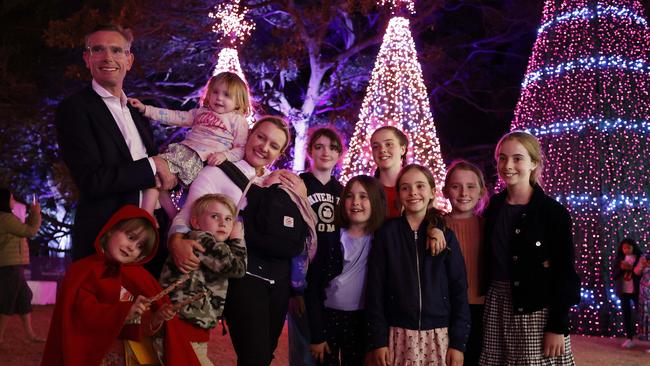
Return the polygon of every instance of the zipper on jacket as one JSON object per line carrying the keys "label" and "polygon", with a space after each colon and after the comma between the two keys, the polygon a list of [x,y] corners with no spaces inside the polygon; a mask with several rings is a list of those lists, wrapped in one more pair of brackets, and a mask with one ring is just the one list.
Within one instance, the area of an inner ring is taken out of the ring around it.
{"label": "zipper on jacket", "polygon": [[417,282],[418,280],[418,299],[419,303],[418,320],[418,330],[421,330],[421,324],[422,302],[422,298],[421,283],[420,272],[419,259],[418,250],[417,246],[418,234],[417,230],[414,230],[415,246],[414,245],[415,250],[416,258]]}
{"label": "zipper on jacket", "polygon": [[259,279],[267,282],[272,285],[276,283],[275,282],[273,279],[269,279],[265,277],[252,273],[248,271],[245,271],[246,274]]}

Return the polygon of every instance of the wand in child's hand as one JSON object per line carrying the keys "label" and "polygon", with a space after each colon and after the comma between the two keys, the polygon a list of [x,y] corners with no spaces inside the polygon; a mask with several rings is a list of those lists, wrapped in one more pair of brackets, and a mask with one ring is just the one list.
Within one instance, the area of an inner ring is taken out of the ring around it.
{"label": "wand in child's hand", "polygon": [[148,302],[152,303],[159,300],[179,286],[190,278],[189,274],[183,274],[179,279],[174,282],[164,289],[159,293],[156,295],[152,297],[147,299],[149,301]]}
{"label": "wand in child's hand", "polygon": [[175,312],[177,312],[182,308],[187,305],[191,303],[199,300],[208,295],[208,291],[202,291],[180,302],[173,305],[173,308]]}

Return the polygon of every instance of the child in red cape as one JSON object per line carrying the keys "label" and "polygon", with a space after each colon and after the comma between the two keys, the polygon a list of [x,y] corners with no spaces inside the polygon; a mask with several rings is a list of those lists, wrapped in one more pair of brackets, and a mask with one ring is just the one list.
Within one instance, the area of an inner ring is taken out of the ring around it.
{"label": "child in red cape", "polygon": [[131,205],[127,205],[118,210],[103,227],[95,241],[96,254],[72,263],[67,270],[59,291],[41,365],[99,365],[105,361],[123,363],[124,351],[123,340],[140,341],[160,331],[164,332],[164,364],[169,366],[178,365],[200,365],[191,346],[179,330],[178,321],[167,297],[152,303],[145,299],[159,293],[162,289],[156,280],[141,266],[154,256],[159,242],[155,221],[146,211]]}

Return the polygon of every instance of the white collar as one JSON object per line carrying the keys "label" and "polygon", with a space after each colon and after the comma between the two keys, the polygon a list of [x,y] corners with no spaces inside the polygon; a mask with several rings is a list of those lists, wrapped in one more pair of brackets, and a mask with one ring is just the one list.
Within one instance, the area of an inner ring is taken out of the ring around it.
{"label": "white collar", "polygon": [[[92,87],[93,89],[100,97],[105,98],[117,98],[116,96],[111,93],[97,82],[93,78],[92,83]],[[127,98],[123,90],[120,90],[121,94],[119,99],[122,106],[122,107],[126,107],[127,103]]]}
{"label": "white collar", "polygon": [[248,163],[245,159],[242,159],[234,163],[246,176],[250,176],[251,178],[249,179],[261,178],[266,177],[270,172],[265,166],[264,168],[264,172],[262,176],[263,177],[257,177],[257,172],[255,168]]}

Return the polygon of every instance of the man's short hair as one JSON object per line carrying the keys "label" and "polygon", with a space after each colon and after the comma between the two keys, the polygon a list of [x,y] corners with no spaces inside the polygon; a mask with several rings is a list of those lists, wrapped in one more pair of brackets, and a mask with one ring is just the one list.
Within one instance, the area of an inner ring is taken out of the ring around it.
{"label": "man's short hair", "polygon": [[100,24],[94,27],[90,32],[85,35],[84,42],[85,46],[88,47],[88,43],[89,37],[93,34],[97,32],[104,31],[111,31],[119,33],[127,42],[129,46],[132,44],[134,38],[131,30],[127,28],[123,28],[122,26],[115,24],[108,23],[106,24]]}

